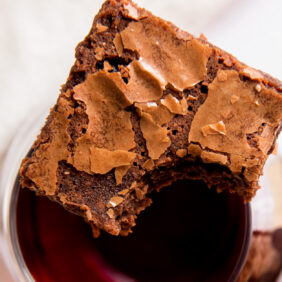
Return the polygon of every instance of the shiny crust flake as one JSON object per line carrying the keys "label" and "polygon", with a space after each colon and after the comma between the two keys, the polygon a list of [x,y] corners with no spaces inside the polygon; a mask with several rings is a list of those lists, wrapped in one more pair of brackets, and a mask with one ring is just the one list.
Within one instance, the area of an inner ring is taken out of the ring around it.
{"label": "shiny crust flake", "polygon": [[146,103],[135,103],[135,106],[138,108],[140,116],[142,112],[143,113],[146,113],[150,115],[152,119],[157,125],[161,126],[167,123],[172,119],[174,115],[168,110],[168,108],[160,104],[158,105],[157,103],[153,102],[150,102]]}
{"label": "shiny crust flake", "polygon": [[119,205],[123,202],[124,198],[119,196],[115,196],[113,197],[108,201],[107,206],[109,208],[114,208]]}
{"label": "shiny crust flake", "polygon": [[91,170],[93,173],[104,174],[108,173],[110,171],[114,168],[131,165],[136,157],[136,154],[134,153],[122,150],[109,151],[109,150],[94,147],[90,147],[90,154]]}
{"label": "shiny crust flake", "polygon": [[205,137],[209,135],[217,134],[226,135],[226,128],[224,123],[222,120],[218,122],[213,124],[205,125],[201,130],[204,137],[205,135]]}
{"label": "shiny crust flake", "polygon": [[129,101],[134,102],[146,102],[155,101],[160,99],[163,93],[161,85],[158,79],[151,72],[144,68],[144,66],[138,61],[133,61],[129,66],[129,71],[130,79],[128,84],[126,88],[126,95]]}
{"label": "shiny crust flake", "polygon": [[202,80],[206,74],[206,65],[211,51],[209,47],[204,45],[195,39],[187,40],[178,37],[176,32],[169,23],[165,23],[159,19],[154,17],[148,17],[148,18],[135,22],[131,22],[127,28],[121,32],[121,36],[124,48],[135,51],[139,54],[141,63],[152,74],[159,79],[161,85],[165,86],[170,85],[180,91],[193,86]]}
{"label": "shiny crust flake", "polygon": [[155,122],[154,121],[150,115],[146,113],[142,113],[141,116],[140,124],[143,135],[146,140],[146,143],[149,154],[150,157],[154,160],[158,159],[165,151],[170,145],[171,143],[170,139],[167,135],[169,131],[165,128],[160,126]]}
{"label": "shiny crust flake", "polygon": [[[261,91],[264,95],[256,96],[254,87],[249,87],[246,83],[240,80],[239,75],[236,71],[230,70],[224,71],[220,70],[216,78],[209,86],[209,94],[204,104],[199,109],[194,118],[189,135],[189,142],[199,143],[202,149],[212,149],[210,150],[231,154],[229,167],[235,172],[241,171],[243,167],[246,167],[245,176],[250,181],[256,180],[260,172],[257,168],[257,164],[261,164],[265,161],[267,153],[270,149],[275,138],[275,129],[279,126],[282,115],[282,111],[281,96],[276,92],[263,87]],[[259,147],[253,147],[248,144],[247,136],[256,132],[262,124],[264,127],[264,133],[259,138]],[[236,103],[230,103],[236,95]],[[222,80],[223,72],[227,78]],[[249,160],[255,160],[255,165]],[[271,100],[266,98],[272,96]],[[213,132],[218,134],[212,134]]]}
{"label": "shiny crust flake", "polygon": [[161,99],[161,104],[168,108],[171,113],[176,114],[184,115],[188,113],[187,107],[188,108],[186,99],[184,98],[183,97],[180,101],[176,98],[170,94],[163,99]]}

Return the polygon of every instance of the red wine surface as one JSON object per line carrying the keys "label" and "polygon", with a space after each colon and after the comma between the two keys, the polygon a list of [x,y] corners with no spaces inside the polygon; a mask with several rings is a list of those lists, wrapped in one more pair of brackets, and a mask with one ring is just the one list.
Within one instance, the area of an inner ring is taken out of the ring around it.
{"label": "red wine surface", "polygon": [[17,207],[17,226],[19,243],[26,265],[36,281],[42,282],[53,281],[83,282],[92,281],[98,282],[121,281],[144,281],[148,282],[169,281],[181,282],[186,281],[228,281],[237,265],[237,273],[239,260],[242,259],[242,251],[247,248],[246,238],[248,234],[247,209],[242,200],[238,196],[225,193],[217,194],[215,190],[209,189],[201,182],[183,180],[152,194],[153,204],[139,215],[136,226],[128,237],[116,237],[103,232],[97,240],[93,238],[90,228],[81,218],[66,211],[62,207],[46,198],[36,197],[34,193],[25,189],[20,189]]}

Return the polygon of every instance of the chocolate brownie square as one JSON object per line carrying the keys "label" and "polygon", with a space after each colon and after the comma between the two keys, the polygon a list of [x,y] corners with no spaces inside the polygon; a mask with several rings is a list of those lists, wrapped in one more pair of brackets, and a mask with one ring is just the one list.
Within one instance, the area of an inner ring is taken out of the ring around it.
{"label": "chocolate brownie square", "polygon": [[247,201],[251,200],[259,187],[258,180],[268,155],[275,149],[275,142],[281,129],[282,107],[282,86],[281,82],[262,72],[245,65],[231,55],[209,43],[203,36],[197,38],[128,1],[118,0],[107,0],[95,18],[89,34],[76,48],[76,60],[43,129],[32,147],[31,153],[23,160],[20,172],[22,185],[61,204],[68,210],[82,216],[92,227],[94,236],[98,236],[100,228],[114,235],[127,235],[135,224],[136,216],[152,202],[147,195],[153,190],[157,190],[179,179],[203,180],[209,187],[216,187],[219,192],[225,190],[237,193]]}

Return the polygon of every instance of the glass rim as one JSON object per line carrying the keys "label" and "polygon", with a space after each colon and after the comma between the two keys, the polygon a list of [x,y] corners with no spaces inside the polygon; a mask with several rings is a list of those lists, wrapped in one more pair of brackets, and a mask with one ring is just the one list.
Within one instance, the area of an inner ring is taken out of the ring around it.
{"label": "glass rim", "polygon": [[245,222],[245,231],[244,235],[243,244],[239,257],[231,275],[228,281],[229,282],[237,281],[247,259],[251,240],[252,232],[252,213],[251,204],[252,203],[248,202],[245,205],[245,216],[246,214]]}
{"label": "glass rim", "polygon": [[[2,257],[5,264],[10,274],[14,281],[34,281],[34,280],[27,267],[23,258],[17,238],[16,215],[16,208],[18,191],[15,191],[15,183],[18,179],[19,168],[22,160],[26,155],[40,130],[40,124],[42,125],[44,121],[42,117],[42,111],[34,112],[34,115],[29,116],[22,127],[20,127],[13,141],[10,143],[4,156],[0,168],[0,237]],[[43,117],[47,116],[47,112],[45,110]]]}
{"label": "glass rim", "polygon": [[[39,111],[26,120],[23,127],[20,128],[5,154],[0,167],[0,250],[5,264],[14,281],[27,282],[25,281],[31,282],[35,281],[25,263],[18,241],[16,221],[16,208],[19,189],[15,184],[18,180],[18,176],[20,165],[22,160],[27,154],[41,128],[48,113],[47,111]],[[251,216],[251,204],[247,203],[245,206],[245,230],[243,244],[236,264],[228,281],[236,281],[242,269],[247,258],[252,231]]]}

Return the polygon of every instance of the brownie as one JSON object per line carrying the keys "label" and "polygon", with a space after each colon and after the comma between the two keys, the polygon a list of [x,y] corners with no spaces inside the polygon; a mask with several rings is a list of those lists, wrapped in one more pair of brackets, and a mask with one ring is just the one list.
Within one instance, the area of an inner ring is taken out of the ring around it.
{"label": "brownie", "polygon": [[76,60],[46,123],[27,157],[23,160],[20,171],[22,185],[61,204],[68,210],[83,217],[92,227],[94,236],[98,236],[100,228],[114,235],[127,235],[135,224],[136,216],[152,202],[148,195],[151,191],[160,189],[179,179],[203,180],[209,187],[215,187],[219,192],[225,190],[237,193],[247,201],[251,200],[259,187],[258,180],[268,155],[275,149],[275,142],[281,129],[282,107],[282,83],[268,75],[245,65],[231,55],[209,43],[203,36],[197,38],[190,34],[138,7],[130,1],[107,0],[95,18],[89,34],[76,48]]}

